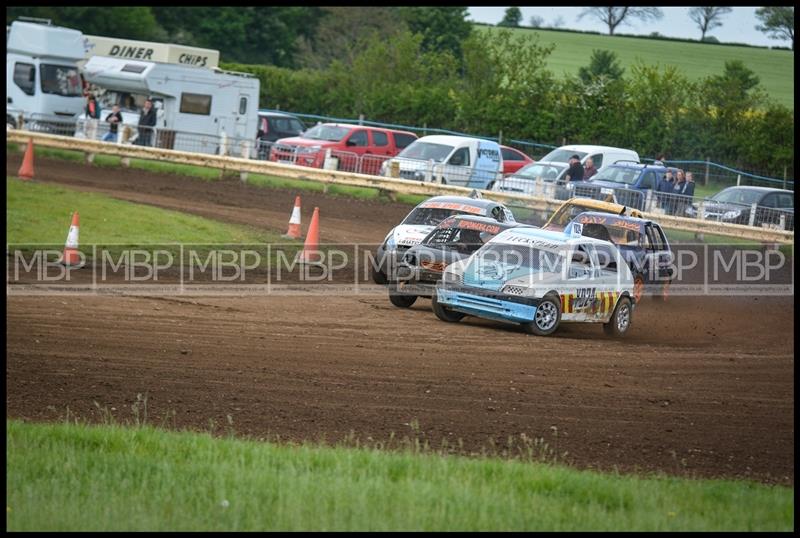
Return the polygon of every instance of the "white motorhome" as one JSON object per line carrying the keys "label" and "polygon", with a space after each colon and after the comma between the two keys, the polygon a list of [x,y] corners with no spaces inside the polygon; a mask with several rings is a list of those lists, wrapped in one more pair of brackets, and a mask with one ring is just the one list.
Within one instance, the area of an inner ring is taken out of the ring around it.
{"label": "white motorhome", "polygon": [[48,24],[20,21],[14,21],[7,29],[7,126],[20,127],[20,117],[28,129],[62,132],[65,126],[73,125],[84,109],[83,85],[77,63],[85,58],[84,36],[80,31]]}
{"label": "white motorhome", "polygon": [[431,181],[480,189],[491,189],[495,182],[502,178],[503,164],[501,151],[497,142],[476,138],[448,135],[429,135],[416,140],[395,157],[382,165],[382,175],[391,176],[394,170],[399,170],[399,177],[424,181]]}
{"label": "white motorhome", "polygon": [[[113,104],[119,104],[123,112],[123,124],[136,128],[141,107],[147,97],[151,98],[157,111],[155,136],[148,137],[153,144],[163,148],[208,153],[220,153],[220,143],[231,142],[230,153],[248,155],[257,131],[258,105],[260,83],[257,78],[246,74],[200,68],[183,65],[99,56],[93,56],[84,65],[84,78],[100,90],[104,116]],[[250,142],[250,147],[245,150],[239,143]]]}

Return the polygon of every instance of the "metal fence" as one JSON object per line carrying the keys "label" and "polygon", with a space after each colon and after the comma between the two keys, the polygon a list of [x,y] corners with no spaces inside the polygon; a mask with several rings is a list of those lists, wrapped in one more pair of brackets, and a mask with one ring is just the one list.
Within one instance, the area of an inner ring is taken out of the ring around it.
{"label": "metal fence", "polygon": [[[737,169],[710,161],[688,160],[676,160],[663,161],[668,165],[692,171],[696,178],[704,184],[712,183],[763,186],[782,188],[794,190],[794,178],[777,178]],[[492,140],[520,150],[534,159],[539,159],[551,150],[559,146],[527,140],[513,139],[502,139],[502,133],[498,136],[479,135],[434,128],[377,122],[363,119],[339,118],[310,114],[288,112],[302,119],[313,122],[329,122],[367,125],[385,128],[408,130],[422,136],[433,134],[443,134],[461,136],[467,136]],[[655,162],[653,158],[642,157],[642,162]]]}

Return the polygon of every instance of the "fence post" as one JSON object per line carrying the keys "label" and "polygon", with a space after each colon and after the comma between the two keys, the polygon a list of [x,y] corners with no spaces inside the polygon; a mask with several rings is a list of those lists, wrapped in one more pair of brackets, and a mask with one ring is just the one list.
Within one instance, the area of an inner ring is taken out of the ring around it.
{"label": "fence post", "polygon": [[787,166],[784,166],[783,181],[783,189],[786,189],[787,179]]}
{"label": "fence post", "polygon": [[739,186],[740,186],[741,178],[741,174],[737,174],[737,181],[736,185]]}
{"label": "fence post", "polygon": [[364,115],[363,114],[359,114],[359,125],[363,125],[364,117]]}
{"label": "fence post", "polygon": [[752,226],[754,225],[757,207],[757,203],[754,202],[751,206],[748,225]]}
{"label": "fence post", "polygon": [[500,130],[499,133],[498,140],[498,144],[502,145],[502,130]]}
{"label": "fence post", "polygon": [[433,160],[431,159],[427,161],[425,180],[427,182],[428,182],[432,181],[433,175]]}
{"label": "fence post", "polygon": [[708,157],[706,159],[705,167],[704,186],[708,184],[709,177],[710,161]]}
{"label": "fence post", "polygon": [[425,121],[423,124],[423,136],[427,136],[427,124]]}
{"label": "fence post", "polygon": [[698,207],[697,218],[700,220],[704,220],[704,201],[701,200],[698,205]]}
{"label": "fence post", "polygon": [[652,210],[653,190],[651,189],[647,189],[646,191],[645,198],[645,202],[643,210],[647,212],[651,212]]}
{"label": "fence post", "polygon": [[562,144],[561,144],[562,146],[566,145],[566,137],[562,137]]}

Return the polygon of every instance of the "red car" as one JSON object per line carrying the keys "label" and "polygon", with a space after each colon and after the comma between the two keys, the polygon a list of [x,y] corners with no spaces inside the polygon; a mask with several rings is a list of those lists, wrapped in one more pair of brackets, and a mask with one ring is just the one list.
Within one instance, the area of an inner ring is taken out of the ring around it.
{"label": "red car", "polygon": [[271,150],[269,160],[319,168],[323,167],[326,151],[331,149],[331,156],[337,159],[337,170],[379,175],[382,162],[396,155],[418,138],[414,133],[359,125],[325,123],[314,126],[299,136],[279,139]]}
{"label": "red car", "polygon": [[503,175],[506,176],[515,173],[523,167],[534,162],[534,160],[522,152],[514,148],[500,145],[503,161]]}

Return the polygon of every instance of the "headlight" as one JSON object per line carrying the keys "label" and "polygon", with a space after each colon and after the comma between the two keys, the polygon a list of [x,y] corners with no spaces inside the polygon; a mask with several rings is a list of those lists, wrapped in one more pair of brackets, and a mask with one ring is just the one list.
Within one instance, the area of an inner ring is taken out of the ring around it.
{"label": "headlight", "polygon": [[741,214],[741,210],[731,210],[733,211],[728,211],[723,214],[723,218],[726,219],[734,219],[740,216]]}
{"label": "headlight", "polygon": [[385,244],[387,249],[390,250],[394,249],[396,247],[396,243],[393,232],[391,233],[387,239]]}

